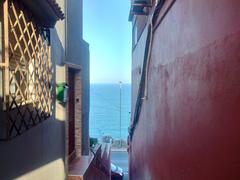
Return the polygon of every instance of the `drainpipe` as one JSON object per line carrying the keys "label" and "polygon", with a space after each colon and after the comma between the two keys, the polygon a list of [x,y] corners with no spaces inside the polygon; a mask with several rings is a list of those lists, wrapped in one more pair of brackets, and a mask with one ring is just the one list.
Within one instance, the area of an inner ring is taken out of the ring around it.
{"label": "drainpipe", "polygon": [[142,72],[139,86],[137,99],[136,102],[134,115],[132,124],[131,125],[129,128],[129,140],[131,141],[136,127],[138,123],[142,107],[143,101],[143,100],[147,100],[148,94],[147,87],[148,89],[148,78],[150,59],[151,59],[152,45],[154,30],[154,25],[156,22],[156,21],[161,9],[162,8],[165,1],[166,0],[159,0],[157,4],[154,8],[153,14],[152,15],[150,19],[150,23],[148,25],[148,33],[147,37],[145,50],[143,64],[143,72]]}
{"label": "drainpipe", "polygon": [[[154,32],[156,29],[156,25],[154,28],[154,24],[155,25],[159,14],[165,2],[165,0],[158,0],[157,5],[156,5],[152,15],[150,19],[151,32],[150,33],[150,42],[149,47],[146,47],[150,49],[148,54],[146,70],[145,88],[144,92],[145,91],[143,99],[147,100],[148,96],[148,82],[149,66],[151,58],[152,50],[152,45],[154,36]],[[160,22],[159,21],[157,25],[158,27],[161,21]]]}

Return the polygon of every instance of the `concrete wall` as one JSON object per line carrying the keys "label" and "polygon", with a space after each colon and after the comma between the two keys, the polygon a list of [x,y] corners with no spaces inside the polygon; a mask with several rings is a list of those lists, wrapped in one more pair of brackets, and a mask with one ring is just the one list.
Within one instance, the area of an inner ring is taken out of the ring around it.
{"label": "concrete wall", "polygon": [[81,60],[82,72],[81,70],[82,79],[81,77],[82,83],[82,125],[83,129],[82,130],[82,155],[89,155],[90,140],[89,139],[89,121],[90,101],[90,61],[89,44],[84,41],[83,40],[81,51],[81,56],[82,62]]}
{"label": "concrete wall", "polygon": [[66,14],[67,24],[66,29],[67,33],[66,40],[67,41],[66,52],[67,55],[66,62],[71,64],[80,65],[82,69],[80,74],[81,76],[82,95],[81,99],[82,105],[82,112],[81,116],[82,122],[82,146],[81,144],[82,150],[82,155],[88,155],[89,153],[89,102],[90,80],[89,75],[90,77],[89,56],[89,47],[88,43],[83,40],[82,35],[82,14],[83,0],[67,0],[66,3],[67,10]]}
{"label": "concrete wall", "polygon": [[[65,125],[66,113],[65,107],[61,105],[53,99],[53,103],[54,109],[52,117],[35,127],[25,133],[10,141],[4,142],[0,142],[0,179],[12,179],[16,178],[27,179],[43,179],[56,180],[65,179],[66,175],[65,164]],[[54,82],[62,82],[65,80],[65,69],[62,64],[65,60],[65,34],[64,21],[56,23],[56,28],[51,30],[51,55],[53,64]],[[64,8],[64,0],[59,0],[60,5]],[[53,86],[53,91],[55,91],[55,83]]]}
{"label": "concrete wall", "polygon": [[29,179],[64,179],[65,175],[64,164],[64,122],[53,118],[51,118],[41,124],[18,137],[10,141],[6,142],[0,142],[0,161],[2,162],[0,165],[0,175],[1,179],[12,179],[16,178]]}
{"label": "concrete wall", "polygon": [[[149,77],[148,100],[144,101],[140,119],[131,143],[130,154],[130,178],[134,179],[195,180],[218,180],[222,179],[234,180],[240,178],[239,164],[240,158],[239,152],[240,126],[240,113],[239,109],[240,95],[239,79],[240,75],[240,10],[240,0],[204,0],[200,1],[182,0],[175,3],[154,33],[154,37]],[[133,76],[133,81],[139,78],[137,74],[137,65],[140,60],[140,50],[136,49],[133,53]],[[133,95],[138,93],[133,89]]]}
{"label": "concrete wall", "polygon": [[140,40],[139,38],[138,44],[134,47],[133,52],[134,52],[132,56],[133,61],[132,62],[132,109],[132,115],[135,110],[135,105],[138,93],[139,86],[140,82],[141,74],[143,69],[142,68],[144,57],[145,44],[147,37],[148,31],[147,33],[147,28],[145,28],[142,34]]}
{"label": "concrete wall", "polygon": [[66,3],[67,10],[66,13],[67,24],[66,28],[67,34],[67,59],[66,61],[75,64],[80,65],[81,63],[81,44],[83,43],[82,36],[82,0],[68,0]]}

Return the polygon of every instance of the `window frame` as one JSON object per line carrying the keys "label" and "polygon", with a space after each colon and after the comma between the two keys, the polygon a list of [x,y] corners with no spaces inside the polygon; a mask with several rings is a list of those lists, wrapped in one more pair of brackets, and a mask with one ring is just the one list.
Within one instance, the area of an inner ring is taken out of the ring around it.
{"label": "window frame", "polygon": [[5,0],[3,3],[3,9],[4,33],[3,37],[5,46],[3,47],[4,57],[4,66],[2,66],[4,73],[3,83],[5,87],[3,93],[4,99],[3,106],[4,119],[0,123],[4,122],[6,134],[0,137],[0,140],[9,140],[25,132],[35,126],[48,119],[52,116],[53,108],[53,73],[51,55],[50,32],[49,28],[44,28],[35,16],[32,15],[31,10],[24,6],[24,5],[21,1],[9,0]]}

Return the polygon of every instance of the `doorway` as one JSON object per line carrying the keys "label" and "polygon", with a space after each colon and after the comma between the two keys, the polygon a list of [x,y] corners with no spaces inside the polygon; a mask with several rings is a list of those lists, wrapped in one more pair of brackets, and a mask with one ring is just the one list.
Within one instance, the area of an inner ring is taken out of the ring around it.
{"label": "doorway", "polygon": [[68,150],[69,162],[73,160],[74,159],[76,155],[75,142],[75,79],[75,72],[73,69],[69,69],[68,77],[69,95],[68,112],[68,127],[69,125],[68,131],[69,137],[68,146]]}

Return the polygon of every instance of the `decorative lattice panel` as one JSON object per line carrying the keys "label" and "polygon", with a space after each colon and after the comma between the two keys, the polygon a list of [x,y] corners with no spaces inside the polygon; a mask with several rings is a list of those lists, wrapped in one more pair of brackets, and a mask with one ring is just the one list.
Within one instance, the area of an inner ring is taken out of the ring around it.
{"label": "decorative lattice panel", "polygon": [[51,116],[52,108],[52,90],[51,86],[52,82],[52,70],[50,54],[49,37],[48,31],[39,26],[33,15],[21,4],[21,1],[13,1],[9,1],[8,17],[9,31],[9,99],[7,104],[8,134],[9,138],[19,135],[34,126],[45,120]]}

